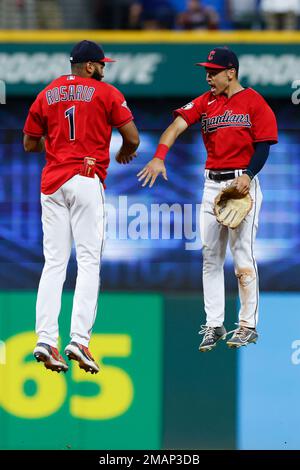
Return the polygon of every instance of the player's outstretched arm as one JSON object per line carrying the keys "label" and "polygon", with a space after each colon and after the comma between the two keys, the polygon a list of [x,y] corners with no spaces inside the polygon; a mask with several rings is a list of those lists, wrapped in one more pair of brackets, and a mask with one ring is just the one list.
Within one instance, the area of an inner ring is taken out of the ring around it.
{"label": "player's outstretched arm", "polygon": [[118,163],[122,164],[126,164],[130,162],[136,155],[136,151],[140,143],[138,131],[133,121],[132,121],[119,128],[118,129],[123,139],[122,145],[115,158]]}
{"label": "player's outstretched arm", "polygon": [[167,153],[170,148],[174,143],[180,134],[184,132],[188,126],[187,122],[180,116],[178,116],[169,127],[165,130],[160,139],[158,147],[152,160],[150,160],[146,166],[137,174],[138,181],[143,181],[142,186],[145,187],[149,182],[149,187],[152,187],[158,175],[161,174],[166,181],[168,179],[167,176],[166,168],[164,163],[164,159]]}
{"label": "player's outstretched arm", "polygon": [[30,136],[25,134],[23,139],[23,143],[24,149],[27,152],[41,152],[45,151],[44,138],[45,137],[38,138]]}

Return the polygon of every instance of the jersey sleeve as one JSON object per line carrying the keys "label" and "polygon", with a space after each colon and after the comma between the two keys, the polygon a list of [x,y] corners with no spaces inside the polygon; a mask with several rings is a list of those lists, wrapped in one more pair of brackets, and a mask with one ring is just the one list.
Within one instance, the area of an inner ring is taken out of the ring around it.
{"label": "jersey sleeve", "polygon": [[23,133],[33,137],[42,137],[45,133],[46,129],[45,128],[43,116],[42,111],[42,107],[41,98],[39,95],[31,106],[24,126]]}
{"label": "jersey sleeve", "polygon": [[187,123],[190,126],[201,120],[201,118],[203,111],[203,95],[199,97],[198,97],[182,107],[175,110],[173,113],[174,118],[178,117],[176,116],[181,116]]}
{"label": "jersey sleeve", "polygon": [[127,105],[125,98],[121,92],[116,89],[115,88],[112,97],[110,117],[110,124],[114,127],[118,128],[124,125],[133,120],[133,116],[131,111]]}
{"label": "jersey sleeve", "polygon": [[268,141],[275,145],[278,141],[278,132],[276,118],[274,112],[266,102],[261,96],[257,95],[251,113],[252,132],[253,142],[259,142]]}

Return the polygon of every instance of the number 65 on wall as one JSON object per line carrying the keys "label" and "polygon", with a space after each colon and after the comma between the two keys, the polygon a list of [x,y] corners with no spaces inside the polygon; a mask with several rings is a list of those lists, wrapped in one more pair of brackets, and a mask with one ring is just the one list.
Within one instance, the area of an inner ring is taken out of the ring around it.
{"label": "number 65 on wall", "polygon": [[[45,418],[57,412],[65,402],[68,397],[67,376],[56,374],[38,366],[32,357],[32,346],[36,340],[34,332],[24,332],[11,337],[5,341],[6,357],[6,362],[0,366],[0,406],[7,412],[20,418],[35,419]],[[128,357],[131,353],[131,336],[124,334],[94,334],[92,342],[93,356],[100,361],[101,372],[96,375],[85,374],[76,364],[72,364],[67,374],[71,374],[71,381],[78,383],[88,383],[93,384],[93,391],[97,385],[98,389],[94,395],[87,396],[76,394],[71,395],[69,399],[69,411],[72,417],[89,420],[107,420],[118,417],[126,412],[133,402],[134,390],[132,380],[125,370],[119,367],[110,365],[101,365],[101,360],[105,357]],[[31,388],[31,393],[26,393],[27,388]]]}

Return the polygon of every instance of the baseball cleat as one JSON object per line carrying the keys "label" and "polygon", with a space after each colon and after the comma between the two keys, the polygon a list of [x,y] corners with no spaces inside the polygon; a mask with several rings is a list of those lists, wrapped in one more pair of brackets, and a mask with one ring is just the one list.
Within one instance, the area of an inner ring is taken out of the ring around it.
{"label": "baseball cleat", "polygon": [[64,373],[68,371],[68,366],[65,361],[59,353],[57,349],[45,343],[37,343],[35,348],[33,354],[37,362],[43,362],[46,369],[51,369],[49,370],[55,371],[59,373],[62,371]]}
{"label": "baseball cleat", "polygon": [[228,340],[226,344],[231,348],[238,348],[242,346],[246,346],[251,343],[256,343],[256,342],[258,338],[258,334],[254,328],[248,328],[244,326],[239,326],[234,332],[232,337]]}
{"label": "baseball cleat", "polygon": [[74,360],[79,363],[79,367],[87,372],[94,374],[98,373],[100,369],[98,365],[95,361],[90,352],[88,348],[84,346],[79,343],[73,341],[68,345],[67,345],[64,351],[69,360]]}
{"label": "baseball cleat", "polygon": [[223,325],[219,327],[211,327],[206,325],[202,325],[199,334],[203,334],[204,336],[202,341],[199,347],[199,351],[204,352],[206,352],[212,350],[220,339],[225,339],[227,334],[225,327]]}

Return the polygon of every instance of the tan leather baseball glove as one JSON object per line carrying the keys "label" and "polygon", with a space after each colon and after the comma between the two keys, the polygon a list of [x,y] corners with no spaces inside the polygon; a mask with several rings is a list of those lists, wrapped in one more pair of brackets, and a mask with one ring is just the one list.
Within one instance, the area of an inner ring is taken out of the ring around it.
{"label": "tan leather baseball glove", "polygon": [[250,211],[253,205],[253,201],[249,193],[245,196],[241,196],[236,189],[236,187],[230,185],[222,190],[215,199],[214,204],[214,212],[216,216],[218,222],[223,225],[233,229],[237,228],[245,218]]}

